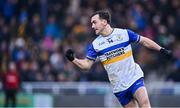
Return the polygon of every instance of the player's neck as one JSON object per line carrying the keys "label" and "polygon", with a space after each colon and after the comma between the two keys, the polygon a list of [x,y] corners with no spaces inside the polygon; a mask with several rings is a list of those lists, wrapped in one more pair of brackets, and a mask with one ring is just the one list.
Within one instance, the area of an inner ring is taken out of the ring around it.
{"label": "player's neck", "polygon": [[108,36],[113,32],[113,28],[109,25],[108,24],[101,34],[103,36]]}

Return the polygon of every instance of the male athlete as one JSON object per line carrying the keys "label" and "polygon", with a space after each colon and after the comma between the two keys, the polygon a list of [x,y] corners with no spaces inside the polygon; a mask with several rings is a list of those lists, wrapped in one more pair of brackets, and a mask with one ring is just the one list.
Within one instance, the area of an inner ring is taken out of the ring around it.
{"label": "male athlete", "polygon": [[153,41],[145,37],[139,35],[128,29],[112,28],[110,24],[111,18],[111,17],[108,11],[101,10],[96,12],[91,16],[91,21],[92,27],[95,31],[96,34],[99,35],[92,43],[87,52],[87,56],[83,59],[79,59],[75,57],[74,50],[70,49],[66,51],[66,57],[73,63],[82,69],[90,69],[97,57],[98,57],[106,70],[107,71],[110,82],[112,85],[114,94],[122,105],[124,107],[137,107],[138,105],[141,107],[151,107],[146,89],[144,85],[144,76],[142,71],[139,65],[135,63],[133,57],[132,52],[131,43],[139,43],[143,45],[148,48],[161,52],[159,53],[167,57],[171,57],[171,51],[165,49],[160,46]]}

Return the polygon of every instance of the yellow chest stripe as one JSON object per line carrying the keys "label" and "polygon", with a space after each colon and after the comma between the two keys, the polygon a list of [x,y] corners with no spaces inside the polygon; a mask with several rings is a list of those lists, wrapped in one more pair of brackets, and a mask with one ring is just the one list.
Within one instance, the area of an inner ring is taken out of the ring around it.
{"label": "yellow chest stripe", "polygon": [[108,60],[106,60],[102,62],[104,66],[105,65],[110,64],[124,59],[130,57],[132,55],[132,51],[128,51],[127,53],[121,55]]}

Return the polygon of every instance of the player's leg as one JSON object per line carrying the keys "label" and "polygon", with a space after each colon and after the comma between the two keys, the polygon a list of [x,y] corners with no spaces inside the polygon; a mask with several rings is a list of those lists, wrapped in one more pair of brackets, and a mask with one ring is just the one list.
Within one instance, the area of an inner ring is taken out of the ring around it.
{"label": "player's leg", "polygon": [[126,108],[137,108],[138,106],[137,101],[134,99],[132,99],[128,104],[123,107]]}
{"label": "player's leg", "polygon": [[[138,105],[143,107],[144,106],[148,106],[146,107],[150,106],[148,97],[146,89],[141,89],[146,87],[144,85],[144,81],[143,77],[139,79],[132,84],[134,85],[132,85],[126,90],[116,93],[115,94],[122,106],[126,107],[124,108],[133,107],[137,107]],[[138,101],[138,104],[135,102]],[[141,93],[142,91],[142,95]]]}
{"label": "player's leg", "polygon": [[137,101],[140,107],[147,108],[151,108],[149,99],[147,91],[145,87],[146,86],[142,86],[140,87],[135,91],[134,96],[136,100],[137,98]]}
{"label": "player's leg", "polygon": [[128,89],[117,93],[115,93],[115,95],[123,107],[126,108],[133,107],[134,108],[138,106],[138,105],[136,101],[133,96],[133,93],[132,95],[129,89]]}

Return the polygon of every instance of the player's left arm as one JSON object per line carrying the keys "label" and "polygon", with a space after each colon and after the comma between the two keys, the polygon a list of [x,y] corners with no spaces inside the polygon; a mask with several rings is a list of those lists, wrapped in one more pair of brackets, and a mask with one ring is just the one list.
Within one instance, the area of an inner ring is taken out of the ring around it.
{"label": "player's left arm", "polygon": [[162,47],[152,40],[143,36],[140,36],[140,38],[139,43],[148,48],[151,49],[158,51],[164,56],[168,58],[172,58],[172,51],[166,49]]}
{"label": "player's left arm", "polygon": [[140,38],[139,43],[148,48],[151,49],[155,50],[160,51],[160,50],[162,47],[152,40],[143,36],[140,36]]}
{"label": "player's left arm", "polygon": [[161,55],[167,58],[172,58],[173,56],[172,57],[172,52],[171,51],[166,49],[162,47],[152,40],[143,36],[141,36],[134,32],[128,29],[127,28],[127,32],[129,37],[129,41],[130,43],[134,42],[139,43],[148,48],[151,49],[158,51],[159,51]]}

